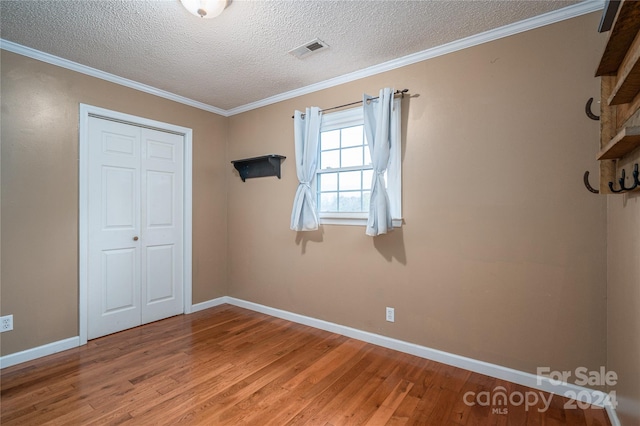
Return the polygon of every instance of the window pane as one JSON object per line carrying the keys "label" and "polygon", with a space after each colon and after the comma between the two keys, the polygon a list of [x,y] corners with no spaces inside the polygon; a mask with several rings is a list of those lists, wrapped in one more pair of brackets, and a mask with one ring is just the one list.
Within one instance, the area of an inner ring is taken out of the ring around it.
{"label": "window pane", "polygon": [[339,173],[339,191],[352,190],[361,190],[361,171],[352,171],[350,172],[343,172]]}
{"label": "window pane", "polygon": [[342,147],[345,147],[361,145],[363,144],[363,127],[362,125],[356,126],[342,129]]}
{"label": "window pane", "polygon": [[324,132],[321,133],[321,150],[336,149],[340,147],[340,129],[337,130]]}
{"label": "window pane", "polygon": [[368,190],[372,189],[371,188],[372,181],[373,175],[373,170],[364,170],[363,173],[363,184],[362,188]]}
{"label": "window pane", "polygon": [[337,199],[337,195],[336,191],[331,193],[320,193],[320,212],[338,212]]}
{"label": "window pane", "polygon": [[338,187],[338,173],[321,173],[323,174],[318,174],[318,178],[320,183],[319,188],[321,192],[332,191],[337,191]]}
{"label": "window pane", "polygon": [[365,145],[364,148],[364,165],[371,165],[372,163],[370,151],[370,149],[368,145]]}
{"label": "window pane", "polygon": [[355,192],[339,192],[339,212],[362,212],[362,195],[360,191]]}
{"label": "window pane", "polygon": [[361,145],[360,147],[344,149],[341,150],[342,160],[341,165],[342,167],[359,166],[363,165],[363,148]]}
{"label": "window pane", "polygon": [[[364,130],[362,112],[361,107],[347,111],[327,114],[323,120],[318,150],[319,159],[318,164],[318,172],[315,176],[318,208],[324,218],[343,218],[347,221],[365,216],[370,207],[372,180],[375,176],[375,172],[372,168],[372,160]],[[394,212],[399,206],[399,195],[394,192],[397,188],[388,189]]]}
{"label": "window pane", "polygon": [[320,167],[321,169],[334,168],[340,168],[339,158],[340,160],[340,153],[339,149],[334,151],[321,152]]}

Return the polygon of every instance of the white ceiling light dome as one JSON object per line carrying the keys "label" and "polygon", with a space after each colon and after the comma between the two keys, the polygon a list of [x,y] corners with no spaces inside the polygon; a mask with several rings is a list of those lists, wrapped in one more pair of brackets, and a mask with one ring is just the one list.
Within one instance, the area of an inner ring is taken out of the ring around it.
{"label": "white ceiling light dome", "polygon": [[222,13],[225,8],[227,4],[227,0],[180,0],[182,4],[188,11],[194,15],[204,18],[213,18],[218,16]]}

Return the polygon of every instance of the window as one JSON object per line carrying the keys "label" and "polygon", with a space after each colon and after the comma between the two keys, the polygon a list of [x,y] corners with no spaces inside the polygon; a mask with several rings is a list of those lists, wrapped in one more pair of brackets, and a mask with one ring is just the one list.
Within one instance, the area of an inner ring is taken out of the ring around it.
{"label": "window", "polygon": [[[368,214],[373,171],[370,153],[364,130],[362,107],[323,115],[322,119],[318,158],[318,167],[314,187],[316,191],[320,223],[327,224],[354,225],[366,225]],[[400,142],[392,148],[388,169],[396,172],[384,174],[395,226],[401,226],[401,157]],[[395,105],[397,141],[401,141],[399,131],[400,101],[396,100]],[[389,176],[397,176],[391,183]]]}

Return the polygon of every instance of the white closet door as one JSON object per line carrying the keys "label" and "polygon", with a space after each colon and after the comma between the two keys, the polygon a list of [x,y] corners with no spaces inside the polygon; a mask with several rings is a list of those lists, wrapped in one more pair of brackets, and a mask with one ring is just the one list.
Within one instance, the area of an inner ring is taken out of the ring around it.
{"label": "white closet door", "polygon": [[89,187],[88,208],[89,245],[88,268],[88,339],[95,338],[170,316],[182,313],[182,227],[183,193],[182,170],[183,140],[181,136],[91,117],[89,121]]}
{"label": "white closet door", "polygon": [[142,235],[142,299],[143,303],[142,316],[142,324],[183,313],[183,272],[182,268],[183,248],[183,136],[142,128],[142,163],[141,184],[142,192],[141,213]]}

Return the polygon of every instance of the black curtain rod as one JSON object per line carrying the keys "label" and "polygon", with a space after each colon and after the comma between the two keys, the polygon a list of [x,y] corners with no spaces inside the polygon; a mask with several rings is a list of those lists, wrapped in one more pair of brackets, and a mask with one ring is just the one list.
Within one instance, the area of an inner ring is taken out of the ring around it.
{"label": "black curtain rod", "polygon": [[[322,112],[343,108],[345,107],[359,104],[363,102],[363,100],[359,100],[361,101],[357,101],[337,106],[325,109],[319,110]],[[408,89],[405,89],[401,90],[397,90],[393,93],[394,97],[395,95],[399,95],[403,98],[405,94],[410,90]],[[380,97],[373,97],[372,100],[374,99],[378,99]],[[302,117],[303,117],[307,114],[302,113]],[[294,116],[290,117],[294,119]]]}

